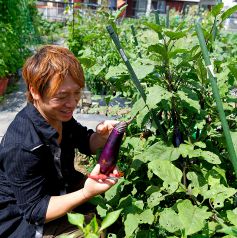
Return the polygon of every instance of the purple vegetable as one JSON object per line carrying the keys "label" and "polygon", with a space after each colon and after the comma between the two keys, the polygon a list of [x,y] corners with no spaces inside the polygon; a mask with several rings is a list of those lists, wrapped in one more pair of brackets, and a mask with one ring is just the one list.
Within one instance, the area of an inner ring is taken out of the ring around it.
{"label": "purple vegetable", "polygon": [[108,175],[113,172],[113,170],[115,167],[117,162],[119,151],[121,145],[122,139],[128,124],[127,122],[119,122],[113,129],[109,136],[105,145],[99,157],[98,162],[100,165],[100,173]]}

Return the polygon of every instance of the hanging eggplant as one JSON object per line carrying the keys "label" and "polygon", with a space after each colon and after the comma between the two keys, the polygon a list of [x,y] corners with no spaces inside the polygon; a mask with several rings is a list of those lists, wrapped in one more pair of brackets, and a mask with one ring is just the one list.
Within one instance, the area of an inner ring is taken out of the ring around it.
{"label": "hanging eggplant", "polygon": [[183,138],[182,134],[178,128],[179,127],[175,127],[173,131],[173,137],[172,142],[174,146],[175,147],[179,147],[180,144],[184,142],[183,139]]}

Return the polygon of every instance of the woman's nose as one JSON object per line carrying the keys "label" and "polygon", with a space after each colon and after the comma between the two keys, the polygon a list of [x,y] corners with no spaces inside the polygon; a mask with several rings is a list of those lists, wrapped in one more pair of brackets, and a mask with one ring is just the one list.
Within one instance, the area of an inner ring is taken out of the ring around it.
{"label": "woman's nose", "polygon": [[74,96],[76,95],[71,95],[67,98],[69,99],[66,101],[66,106],[69,107],[74,107],[75,108],[77,106],[78,102],[79,101],[77,97]]}

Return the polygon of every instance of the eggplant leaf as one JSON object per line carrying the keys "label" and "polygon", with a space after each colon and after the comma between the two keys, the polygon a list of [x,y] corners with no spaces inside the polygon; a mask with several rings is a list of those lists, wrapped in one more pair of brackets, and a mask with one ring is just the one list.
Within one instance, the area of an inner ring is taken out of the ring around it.
{"label": "eggplant leaf", "polygon": [[234,6],[225,11],[221,16],[222,21],[224,21],[228,18],[234,13],[237,11],[237,5]]}
{"label": "eggplant leaf", "polygon": [[161,33],[162,31],[162,27],[159,25],[154,23],[146,22],[143,24],[148,27],[158,33]]}
{"label": "eggplant leaf", "polygon": [[120,214],[123,209],[119,209],[119,210],[114,211],[107,214],[103,221],[102,220],[101,226],[99,231],[101,231],[112,225],[118,218]]}
{"label": "eggplant leaf", "polygon": [[74,225],[78,226],[82,231],[83,229],[84,219],[84,215],[76,213],[75,214],[73,213],[69,213],[67,214],[69,222]]}
{"label": "eggplant leaf", "polygon": [[220,14],[222,9],[224,5],[224,3],[220,3],[218,4],[213,7],[212,6],[211,13],[214,17],[215,17]]}

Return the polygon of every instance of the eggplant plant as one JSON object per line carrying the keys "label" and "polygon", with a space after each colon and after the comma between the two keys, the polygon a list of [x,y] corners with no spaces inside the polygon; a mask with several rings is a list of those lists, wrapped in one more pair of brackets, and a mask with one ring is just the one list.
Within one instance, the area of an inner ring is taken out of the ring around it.
{"label": "eggplant plant", "polygon": [[[120,237],[235,237],[237,224],[236,199],[237,186],[234,168],[230,161],[222,126],[207,73],[208,69],[205,65],[194,25],[195,21],[184,18],[176,19],[174,24],[170,14],[168,29],[164,18],[155,23],[155,17],[147,19],[142,19],[143,25],[138,27],[135,23],[137,40],[142,57],[137,57],[136,47],[130,47],[130,44],[123,44],[121,31],[117,30],[119,40],[135,74],[146,96],[140,94],[141,90],[136,88],[122,59],[117,59],[117,64],[111,65],[105,75],[106,80],[116,79],[119,83],[126,78],[126,83],[123,89],[133,100],[133,105],[129,117],[137,115],[136,119],[128,126],[125,140],[122,144],[119,156],[119,165],[124,173],[124,177],[119,179],[117,184],[94,202],[97,206],[97,212],[103,218],[112,210],[123,209],[120,216],[115,225],[108,228],[110,232]],[[231,14],[237,10],[235,6],[223,13],[223,4],[219,3],[208,12],[203,13],[201,23],[204,37],[216,75],[216,80],[225,112],[226,118],[234,144],[236,149],[237,124],[236,117],[236,98],[229,93],[237,86],[235,43],[236,36],[233,32],[231,37],[222,27],[223,23]],[[160,130],[154,122],[154,114],[158,119],[168,139],[164,140]],[[119,56],[116,47],[110,45],[112,54]],[[122,30],[122,24],[117,28]]]}

